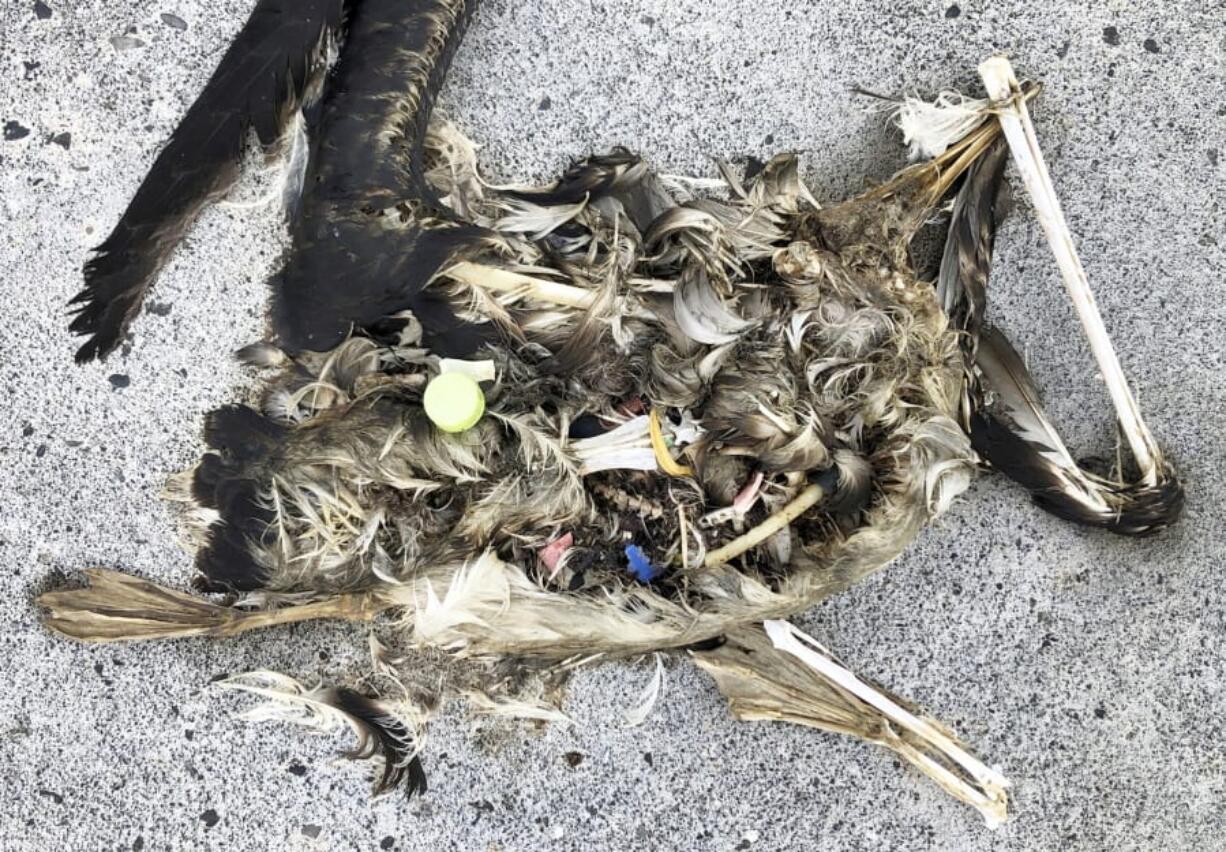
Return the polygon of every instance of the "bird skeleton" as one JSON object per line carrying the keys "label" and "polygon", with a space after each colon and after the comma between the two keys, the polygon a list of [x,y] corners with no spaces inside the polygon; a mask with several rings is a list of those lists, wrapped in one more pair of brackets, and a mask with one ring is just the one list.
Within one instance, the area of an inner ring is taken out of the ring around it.
{"label": "bird skeleton", "polygon": [[[274,281],[270,336],[239,356],[271,372],[261,409],[229,405],[206,417],[207,455],[168,487],[168,497],[190,507],[200,590],[229,596],[211,600],[107,569],[86,570],[87,587],[45,593],[46,624],[66,637],[92,642],[230,635],[323,617],[376,623],[376,674],[396,687],[381,698],[257,671],[226,684],[281,704],[256,714],[310,725],[350,724],[361,738],[355,756],[384,759],[376,788],[425,792],[421,731],[443,695],[466,696],[476,713],[562,720],[558,684],[574,666],[656,653],[656,674],[629,722],[643,723],[664,688],[660,651],[685,651],[715,678],[739,718],[786,720],[884,744],[997,825],[1007,816],[1007,781],[915,708],[848,671],[820,644],[783,622],[889,563],[964,490],[979,462],[1005,471],[1053,513],[1129,535],[1154,534],[1175,520],[1183,501],[1178,480],[1143,421],[1103,327],[1036,142],[1026,103],[1038,93],[998,57],[981,66],[988,99],[902,100],[897,118],[920,161],[860,197],[820,206],[787,154],[744,176],[721,163],[722,182],[661,176],[624,148],[576,163],[550,187],[494,186],[481,179],[474,144],[431,108],[475,0],[262,0],[108,238],[89,262],[72,329],[88,337],[77,358],[103,357],[118,344],[168,256],[200,210],[232,186],[248,129],[267,151],[287,150],[291,250]],[[1111,394],[1132,459],[1111,472],[1078,466],[1046,415],[1024,364],[1000,332],[985,324],[987,284],[1009,149],[1032,197]],[[438,431],[422,411],[423,388],[441,372],[463,372],[485,388],[486,416],[463,434]],[[948,238],[935,288],[914,272],[910,240],[955,188]]]}

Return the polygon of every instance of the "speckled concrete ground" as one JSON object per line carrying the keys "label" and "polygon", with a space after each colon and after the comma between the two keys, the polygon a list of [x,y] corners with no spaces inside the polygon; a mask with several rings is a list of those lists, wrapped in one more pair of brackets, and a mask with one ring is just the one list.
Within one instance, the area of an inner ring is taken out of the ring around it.
{"label": "speckled concrete ground", "polygon": [[[226,356],[260,334],[264,287],[281,245],[273,213],[216,209],[206,215],[162,278],[125,351],[102,366],[73,367],[64,311],[84,258],[115,221],[158,148],[252,5],[250,0],[7,0],[0,11],[0,207],[3,211],[0,360],[6,402],[0,421],[0,642],[7,684],[0,698],[0,819],[4,849],[1086,849],[1218,849],[1226,832],[1222,702],[1225,502],[1226,304],[1223,191],[1226,148],[1225,14],[1219,2],[981,2],[721,0],[487,0],[459,57],[444,100],[481,144],[495,175],[547,177],[573,156],[627,142],[671,170],[709,171],[709,160],[801,148],[818,195],[835,198],[900,165],[899,146],[848,90],[854,83],[885,92],[973,82],[976,63],[998,49],[1047,85],[1036,122],[1104,312],[1152,425],[1186,475],[1189,508],[1181,527],[1140,543],[1080,530],[1039,513],[1008,483],[985,477],[893,567],[801,620],[856,668],[928,706],[1016,780],[1016,817],[998,832],[879,750],[806,730],[731,722],[712,685],[683,661],[670,664],[666,699],[646,727],[627,732],[617,718],[650,675],[646,667],[605,667],[582,676],[569,707],[582,726],[476,736],[456,713],[434,726],[426,756],[432,789],[424,800],[367,799],[364,769],[330,762],[342,740],[232,721],[241,703],[206,686],[213,675],[259,667],[343,680],[365,642],[361,629],[310,625],[231,642],[85,648],[52,639],[39,626],[30,598],[63,573],[102,563],[181,585],[190,571],[158,492],[165,476],[195,458],[203,412],[249,393],[255,379]],[[1106,446],[1107,410],[1046,248],[1023,202],[1000,241],[991,312],[1021,340],[1074,447],[1092,452]]]}

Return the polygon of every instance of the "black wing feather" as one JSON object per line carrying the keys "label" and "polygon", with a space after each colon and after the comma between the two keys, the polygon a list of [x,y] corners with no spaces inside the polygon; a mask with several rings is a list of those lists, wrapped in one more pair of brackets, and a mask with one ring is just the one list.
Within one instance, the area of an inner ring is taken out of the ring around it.
{"label": "black wing feather", "polygon": [[1009,187],[1003,176],[1008,159],[1008,146],[1003,137],[995,141],[972,165],[955,200],[937,283],[938,301],[957,329],[969,333],[963,344],[972,352],[984,315],[995,235],[1007,212]]}
{"label": "black wing feather", "polygon": [[85,266],[85,288],[71,301],[76,315],[69,328],[88,339],[75,355],[79,363],[103,357],[115,348],[137,313],[152,282],[203,206],[233,185],[248,132],[253,130],[265,148],[277,143],[292,115],[325,70],[328,43],[341,29],[347,0],[261,0],[198,99],[194,103],[154,163],[119,223]]}
{"label": "black wing feather", "polygon": [[273,281],[273,329],[279,343],[288,351],[328,351],[354,329],[370,329],[397,313],[411,308],[420,318],[433,348],[445,353],[471,351],[481,336],[463,327],[445,304],[422,293],[439,270],[462,251],[483,246],[487,235],[481,229],[452,223],[426,182],[422,160],[424,140],[434,100],[476,4],[475,0],[365,0],[356,7],[348,28],[346,46],[326,95],[302,204],[302,215],[293,230],[293,246],[284,271]]}
{"label": "black wing feather", "polygon": [[427,779],[417,749],[415,738],[407,725],[388,712],[375,700],[343,687],[327,690],[322,699],[352,719],[360,738],[356,748],[346,753],[347,757],[357,760],[369,759],[377,755],[383,758],[383,769],[374,784],[375,795],[388,792],[404,783],[407,796],[424,795],[427,791]]}
{"label": "black wing feather", "polygon": [[980,395],[971,417],[970,432],[973,447],[983,459],[1028,490],[1036,504],[1059,517],[1125,535],[1143,536],[1157,533],[1177,521],[1184,503],[1183,488],[1171,465],[1161,459],[1154,483],[1118,470],[1107,476],[1089,471],[1074,460],[1042,408],[1041,397],[1019,354],[1000,331],[986,325],[981,332],[975,363],[981,379]]}
{"label": "black wing feather", "polygon": [[644,233],[659,216],[677,205],[656,174],[640,156],[624,148],[616,148],[609,154],[593,156],[571,164],[561,178],[553,186],[541,189],[507,191],[507,195],[545,206],[576,203],[586,198],[596,200],[607,197],[617,200],[640,233]]}

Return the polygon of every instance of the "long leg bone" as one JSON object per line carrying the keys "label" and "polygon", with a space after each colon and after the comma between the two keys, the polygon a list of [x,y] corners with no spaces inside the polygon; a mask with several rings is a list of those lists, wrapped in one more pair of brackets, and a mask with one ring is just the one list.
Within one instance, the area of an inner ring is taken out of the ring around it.
{"label": "long leg bone", "polygon": [[727,633],[727,643],[711,651],[693,652],[695,663],[712,674],[736,718],[748,721],[783,721],[852,736],[884,746],[923,772],[952,796],[978,809],[990,827],[999,825],[1007,818],[1009,780],[971,755],[951,733],[900,699],[865,681],[843,666],[817,642],[785,621],[765,621],[763,631],[753,627]]}
{"label": "long leg bone", "polygon": [[1021,89],[1008,60],[1003,57],[993,57],[980,65],[979,72],[989,95],[997,104],[999,121],[1053,251],[1068,292],[1087,335],[1093,355],[1105,381],[1123,431],[1144,481],[1150,485],[1157,483],[1159,451],[1152,435],[1143,420],[1104,324],[1049,175]]}

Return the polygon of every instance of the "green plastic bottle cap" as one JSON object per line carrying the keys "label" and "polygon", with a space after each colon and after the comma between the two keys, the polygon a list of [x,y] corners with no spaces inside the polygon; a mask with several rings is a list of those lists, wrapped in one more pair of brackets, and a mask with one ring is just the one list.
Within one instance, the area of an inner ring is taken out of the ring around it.
{"label": "green plastic bottle cap", "polygon": [[441,430],[451,433],[462,432],[474,426],[481,418],[485,410],[485,402],[482,390],[474,379],[462,373],[451,372],[439,375],[428,384],[424,396],[424,408],[429,419]]}

